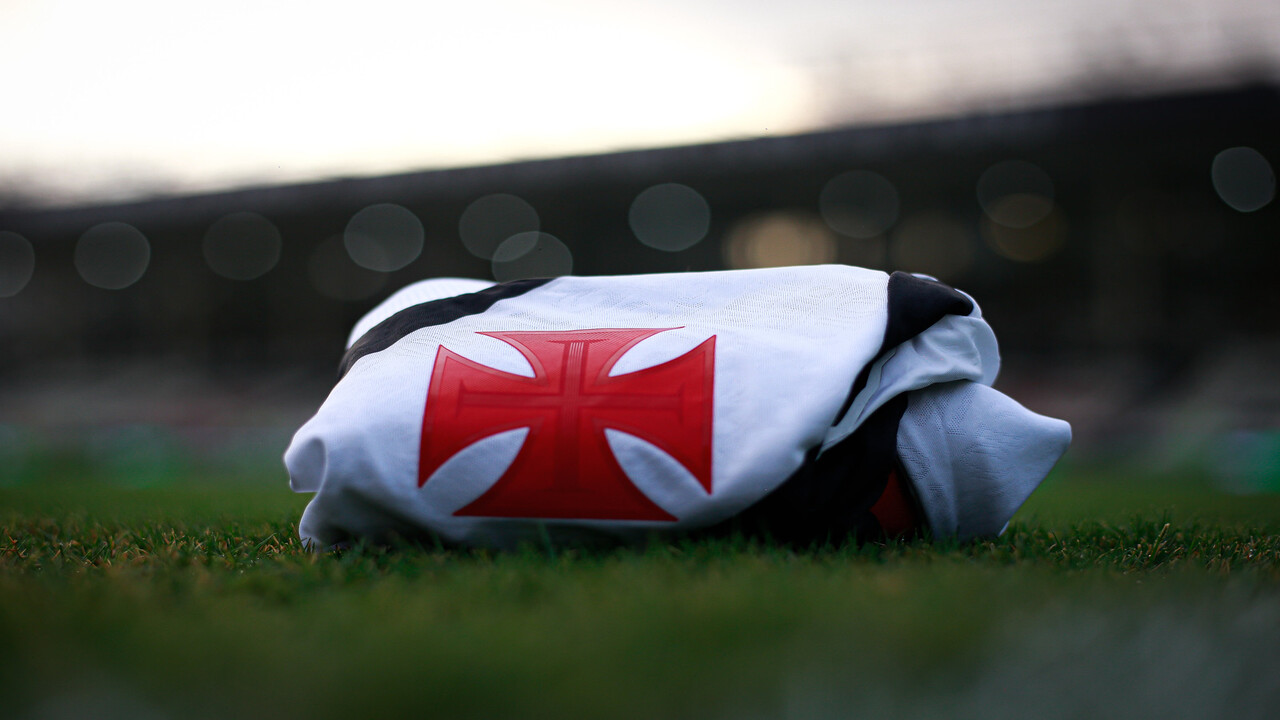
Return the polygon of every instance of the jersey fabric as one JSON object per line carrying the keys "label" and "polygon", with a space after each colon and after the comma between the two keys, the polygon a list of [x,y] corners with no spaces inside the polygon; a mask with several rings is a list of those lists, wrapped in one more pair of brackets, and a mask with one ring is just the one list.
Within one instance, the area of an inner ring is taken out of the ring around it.
{"label": "jersey fabric", "polygon": [[[299,524],[304,541],[320,549],[357,538],[437,537],[451,544],[510,547],[526,541],[638,540],[650,535],[744,527],[802,540],[850,534],[872,535],[917,514],[931,532],[962,537],[998,531],[1065,449],[1064,423],[1035,415],[990,388],[1000,364],[995,337],[972,298],[929,278],[834,265],[759,270],[516,281],[499,285],[464,279],[426,280],[399,291],[355,325],[342,361],[339,380],[315,416],[298,431],[284,457],[294,491],[316,493]],[[958,444],[949,437],[976,419],[996,436]]]}

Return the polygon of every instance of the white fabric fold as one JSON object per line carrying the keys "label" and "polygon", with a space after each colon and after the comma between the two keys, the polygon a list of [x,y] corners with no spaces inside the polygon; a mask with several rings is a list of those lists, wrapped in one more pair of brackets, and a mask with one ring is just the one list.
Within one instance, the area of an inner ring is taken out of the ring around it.
{"label": "white fabric fold", "polygon": [[1071,439],[1071,429],[1067,422],[1034,413],[995,389],[970,381],[957,381],[932,386],[912,392],[897,435],[899,455],[911,485],[916,492],[931,531],[937,537],[952,537],[963,540],[1000,534],[1016,512],[1066,451]]}

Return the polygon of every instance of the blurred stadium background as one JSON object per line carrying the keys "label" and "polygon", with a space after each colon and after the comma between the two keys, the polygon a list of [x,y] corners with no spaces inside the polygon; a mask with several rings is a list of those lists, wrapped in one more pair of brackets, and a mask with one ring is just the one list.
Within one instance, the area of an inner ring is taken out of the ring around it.
{"label": "blurred stadium background", "polygon": [[110,464],[268,461],[325,396],[353,320],[401,285],[433,275],[490,278],[703,270],[830,262],[930,273],[975,295],[998,333],[1007,363],[999,385],[1031,408],[1069,419],[1077,431],[1071,461],[1198,473],[1234,491],[1280,491],[1280,222],[1274,169],[1280,160],[1280,6],[1250,2],[1057,2],[1031,8],[1006,0],[880,4],[809,0],[783,5],[700,0],[688,3],[499,5],[482,10],[375,3],[351,16],[232,6],[209,19],[155,3],[11,3],[0,7],[0,66],[11,89],[0,118],[0,474],[14,481],[37,456],[73,452]]}

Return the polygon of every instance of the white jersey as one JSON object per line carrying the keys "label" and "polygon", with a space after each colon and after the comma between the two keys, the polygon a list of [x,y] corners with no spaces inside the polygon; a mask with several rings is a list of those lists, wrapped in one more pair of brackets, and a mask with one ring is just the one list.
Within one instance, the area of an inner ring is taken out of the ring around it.
{"label": "white jersey", "polygon": [[[711,527],[758,506],[787,483],[832,484],[851,464],[867,464],[850,453],[868,419],[897,402],[888,436],[892,445],[908,392],[960,382],[989,389],[1000,366],[995,338],[972,298],[928,279],[843,266],[817,266],[743,271],[604,277],[565,277],[494,285],[475,280],[431,279],[401,290],[360,321],[352,332],[340,379],[316,415],[299,430],[285,456],[294,491],[316,493],[299,526],[303,539],[319,549],[356,538],[437,536],[450,543],[506,547],[547,537],[565,541],[604,536],[624,540]],[[940,490],[923,481],[912,486],[930,526],[945,534],[967,534],[954,526],[960,480],[948,479]],[[908,475],[938,474],[936,458],[927,458],[908,474],[908,452],[896,467]],[[1031,490],[1023,487],[1011,509],[997,508],[985,524],[1004,523]],[[1033,462],[1034,486],[1066,447]],[[930,445],[914,422],[913,450]]]}

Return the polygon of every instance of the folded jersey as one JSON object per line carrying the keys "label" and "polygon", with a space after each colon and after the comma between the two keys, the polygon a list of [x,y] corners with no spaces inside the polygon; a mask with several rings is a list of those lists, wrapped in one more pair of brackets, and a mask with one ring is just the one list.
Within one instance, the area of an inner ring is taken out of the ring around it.
{"label": "folded jersey", "polygon": [[[1071,435],[1066,423],[1034,414],[990,387],[1000,366],[995,337],[972,298],[929,278],[834,265],[760,270],[517,281],[500,285],[465,279],[426,280],[401,290],[360,320],[352,331],[338,383],[318,411],[297,433],[284,457],[295,491],[316,493],[302,517],[299,534],[316,549],[357,538],[434,536],[457,544],[508,547],[526,540],[640,539],[654,533],[690,533],[749,517],[799,536],[893,530],[907,517],[918,517],[934,535],[965,538],[998,533],[1064,451]],[[909,505],[893,511],[892,496]]]}

